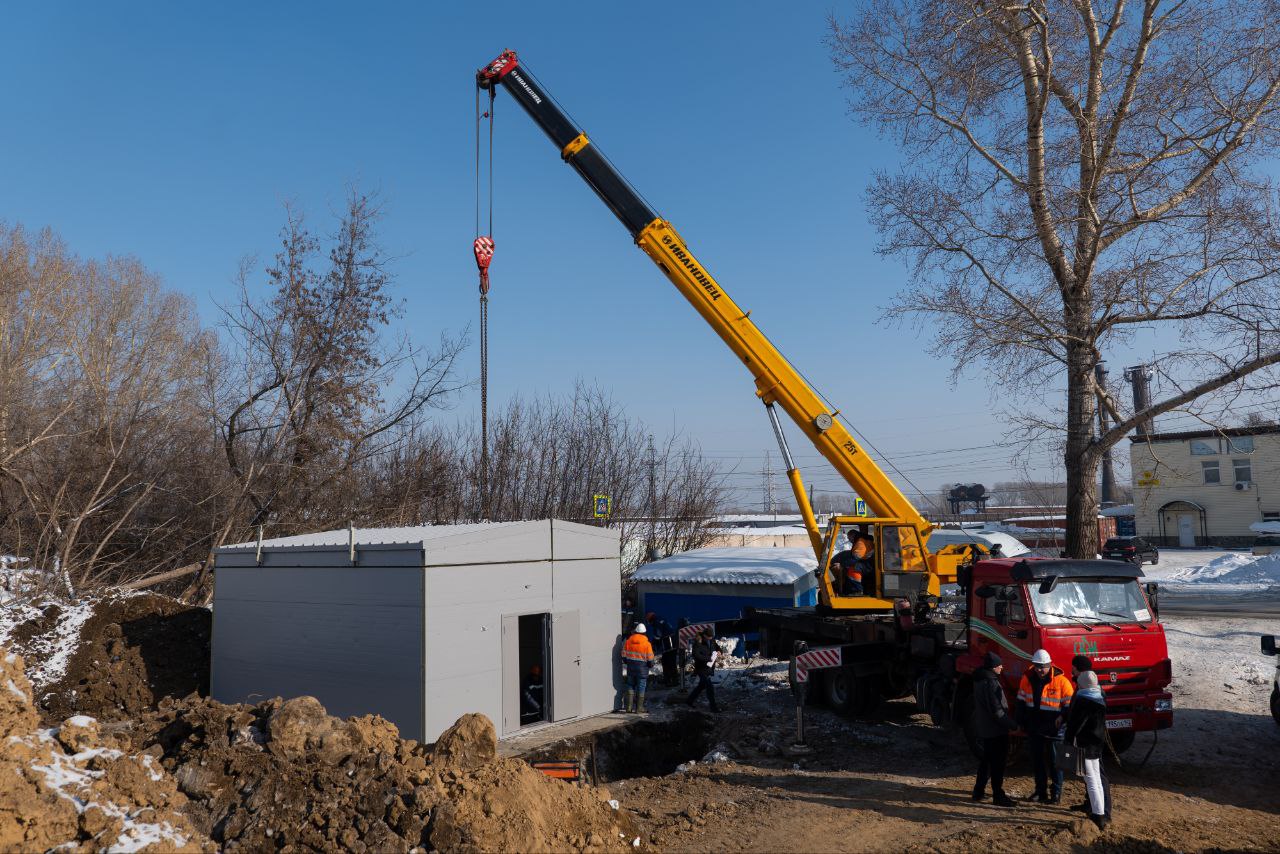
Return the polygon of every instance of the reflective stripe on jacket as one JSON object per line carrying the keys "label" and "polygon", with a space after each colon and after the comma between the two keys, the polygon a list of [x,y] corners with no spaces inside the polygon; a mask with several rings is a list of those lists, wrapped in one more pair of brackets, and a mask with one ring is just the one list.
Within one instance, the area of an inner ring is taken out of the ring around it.
{"label": "reflective stripe on jacket", "polygon": [[651,664],[655,658],[652,647],[644,634],[634,633],[623,644],[621,655],[624,660],[630,662],[641,662]]}
{"label": "reflective stripe on jacket", "polygon": [[1032,735],[1054,736],[1057,730],[1056,721],[1059,716],[1067,711],[1074,693],[1074,689],[1069,679],[1056,668],[1052,668],[1048,678],[1040,690],[1037,704],[1036,687],[1031,681],[1032,670],[1022,676],[1017,697],[1020,712],[1019,719],[1025,729]]}

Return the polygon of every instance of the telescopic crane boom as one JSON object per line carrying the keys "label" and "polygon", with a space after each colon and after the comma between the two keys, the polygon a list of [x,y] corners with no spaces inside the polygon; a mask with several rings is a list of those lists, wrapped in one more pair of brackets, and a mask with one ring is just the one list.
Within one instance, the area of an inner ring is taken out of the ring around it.
{"label": "telescopic crane boom", "polygon": [[[861,611],[890,609],[898,594],[937,593],[940,582],[952,581],[964,556],[958,549],[930,555],[925,545],[932,526],[860,446],[845,426],[751,320],[750,313],[737,306],[669,222],[659,217],[558,106],[512,50],[508,50],[476,73],[480,89],[504,88],[546,134],[565,159],[623,224],[636,242],[746,366],[755,380],[756,393],[766,406],[788,470],[788,476],[820,562],[820,598],[823,604],[841,610]],[[824,538],[818,529],[774,408],[779,405],[871,510],[872,517],[837,517]],[[874,531],[877,550],[877,576],[872,586],[875,595],[841,596],[826,567],[840,543],[840,529],[853,526]]]}

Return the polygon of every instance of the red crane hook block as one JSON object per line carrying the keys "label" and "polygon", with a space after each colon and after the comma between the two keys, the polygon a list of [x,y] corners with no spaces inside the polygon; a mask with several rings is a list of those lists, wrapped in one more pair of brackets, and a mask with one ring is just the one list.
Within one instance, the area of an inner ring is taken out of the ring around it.
{"label": "red crane hook block", "polygon": [[480,276],[480,291],[483,295],[489,292],[489,278],[488,269],[492,260],[495,247],[494,240],[488,236],[482,236],[475,239],[473,246],[476,261]]}

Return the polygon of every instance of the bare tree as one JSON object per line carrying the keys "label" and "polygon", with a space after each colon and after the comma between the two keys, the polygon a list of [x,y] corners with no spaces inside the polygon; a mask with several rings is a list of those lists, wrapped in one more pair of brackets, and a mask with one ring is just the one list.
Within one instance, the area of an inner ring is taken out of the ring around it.
{"label": "bare tree", "polygon": [[211,342],[199,327],[189,300],[164,290],[155,276],[134,259],[80,260],[47,232],[30,242],[21,229],[12,229],[0,239],[0,291],[6,304],[0,319],[0,541],[26,552],[40,568],[55,569],[68,593],[137,576],[155,559],[144,552],[180,553],[190,499],[182,490],[198,479],[189,477],[211,435],[202,416],[199,391],[201,361]]}
{"label": "bare tree", "polygon": [[392,297],[387,260],[373,233],[380,212],[369,195],[352,194],[334,234],[323,241],[309,232],[301,216],[290,210],[278,254],[264,272],[272,296],[260,302],[251,295],[252,263],[241,268],[239,303],[225,310],[225,327],[235,355],[214,391],[223,456],[235,483],[226,501],[223,526],[210,545],[269,522],[276,533],[343,523],[361,515],[356,476],[370,460],[395,451],[425,411],[447,405],[461,385],[453,370],[466,339],[442,336],[437,349],[427,350],[387,330],[402,308]]}
{"label": "bare tree", "polygon": [[[1203,3],[1064,0],[996,5],[982,0],[868,0],[853,21],[831,23],[830,47],[847,78],[854,114],[898,140],[906,157],[902,172],[877,175],[869,189],[869,204],[885,252],[912,259],[916,278],[889,309],[889,316],[936,323],[936,351],[954,357],[957,374],[978,363],[989,366],[994,382],[1015,387],[1028,401],[1038,389],[1063,390],[1046,415],[1018,413],[1035,436],[1056,430],[1062,444],[1068,487],[1067,550],[1075,558],[1096,554],[1097,472],[1102,453],[1147,418],[1273,385],[1280,358],[1280,254],[1274,193],[1259,164],[1280,142],[1278,99],[1280,91],[1280,5],[1273,1]],[[1170,351],[1152,360],[1168,395],[1136,413],[1095,383],[1094,367],[1109,351],[1133,344],[1139,330],[1150,330]],[[1115,425],[1099,436],[1094,428],[1099,399]]]}

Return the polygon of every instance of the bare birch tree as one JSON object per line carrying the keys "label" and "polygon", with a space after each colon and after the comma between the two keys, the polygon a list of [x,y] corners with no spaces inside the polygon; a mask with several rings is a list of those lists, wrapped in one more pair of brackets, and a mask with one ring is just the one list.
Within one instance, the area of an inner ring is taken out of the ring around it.
{"label": "bare birch tree", "polygon": [[[1048,415],[1017,413],[1031,429],[1058,431],[1068,482],[1067,549],[1072,557],[1092,557],[1097,549],[1098,467],[1103,453],[1145,419],[1272,385],[1280,358],[1280,254],[1274,189],[1261,166],[1280,140],[1280,5],[1275,2],[1200,2],[1064,0],[1001,4],[970,0],[868,0],[850,22],[831,22],[830,48],[847,79],[854,114],[900,143],[906,165],[894,174],[878,174],[867,193],[884,252],[912,260],[915,280],[889,308],[890,316],[934,323],[937,353],[953,356],[956,372],[984,364],[995,381],[1032,397],[1039,388],[1064,390]],[[1151,360],[1168,393],[1139,413],[1095,384],[1094,367],[1110,353],[1132,344],[1142,330],[1167,351]],[[1095,429],[1098,404],[1107,407],[1113,425],[1101,436]]]}

